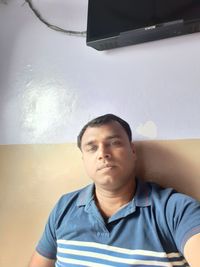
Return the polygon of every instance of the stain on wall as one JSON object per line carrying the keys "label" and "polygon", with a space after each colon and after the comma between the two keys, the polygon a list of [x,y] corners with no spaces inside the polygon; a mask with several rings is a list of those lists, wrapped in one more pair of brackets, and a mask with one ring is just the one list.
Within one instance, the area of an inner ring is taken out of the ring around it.
{"label": "stain on wall", "polygon": [[158,134],[157,131],[157,125],[152,121],[147,121],[143,124],[141,123],[136,129],[136,133],[137,133],[144,137],[151,139],[156,139]]}

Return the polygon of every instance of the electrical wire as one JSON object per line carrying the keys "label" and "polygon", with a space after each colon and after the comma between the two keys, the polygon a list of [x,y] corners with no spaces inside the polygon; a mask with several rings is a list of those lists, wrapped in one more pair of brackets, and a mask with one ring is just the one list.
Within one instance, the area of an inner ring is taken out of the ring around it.
{"label": "electrical wire", "polygon": [[53,30],[60,32],[62,32],[68,35],[78,36],[81,37],[85,37],[86,35],[86,31],[77,31],[67,30],[62,28],[55,25],[50,24],[49,22],[45,20],[39,12],[34,6],[32,2],[32,0],[25,0],[25,1],[29,6],[30,8],[39,20],[43,23],[48,27]]}

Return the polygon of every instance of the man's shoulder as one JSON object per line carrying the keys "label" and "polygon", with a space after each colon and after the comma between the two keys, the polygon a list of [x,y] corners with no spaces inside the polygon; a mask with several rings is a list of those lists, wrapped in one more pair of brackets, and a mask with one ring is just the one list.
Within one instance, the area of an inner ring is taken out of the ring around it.
{"label": "man's shoulder", "polygon": [[152,202],[159,204],[170,203],[170,205],[173,204],[182,204],[190,202],[197,203],[199,204],[199,201],[195,199],[190,196],[178,191],[171,187],[164,187],[159,185],[159,184],[152,182],[145,182],[146,185],[150,192]]}
{"label": "man's shoulder", "polygon": [[57,205],[61,206],[65,205],[70,202],[71,203],[75,203],[79,202],[80,198],[82,198],[84,195],[86,199],[87,198],[89,197],[88,194],[89,196],[89,191],[91,191],[92,185],[90,184],[84,187],[67,193],[62,195],[59,199],[57,203]]}
{"label": "man's shoulder", "polygon": [[138,179],[137,177],[137,194],[140,196],[144,196],[145,194],[145,197],[150,199],[151,201],[155,199],[155,201],[158,197],[160,199],[163,198],[167,198],[173,194],[174,194],[178,193],[172,188],[163,187],[158,184],[154,182],[141,179]]}
{"label": "man's shoulder", "polygon": [[75,214],[79,207],[82,206],[79,204],[85,202],[83,201],[84,197],[88,201],[90,191],[91,193],[92,191],[93,186],[91,185],[87,185],[86,187],[67,193],[61,196],[55,205],[50,214],[49,219],[53,224],[55,228],[61,223],[64,217],[70,218],[71,216]]}

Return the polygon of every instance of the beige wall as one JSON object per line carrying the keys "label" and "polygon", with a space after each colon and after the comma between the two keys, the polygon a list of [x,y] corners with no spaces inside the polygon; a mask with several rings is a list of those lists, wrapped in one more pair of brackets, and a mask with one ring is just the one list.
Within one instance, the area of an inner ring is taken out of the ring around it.
{"label": "beige wall", "polygon": [[[0,256],[0,267],[26,267],[36,243],[41,233],[50,210],[61,194],[74,190],[90,182],[83,169],[81,158],[81,154],[74,144],[64,144],[60,145],[10,145],[0,146],[0,247],[1,251]],[[200,139],[196,140],[162,141],[145,141],[136,143],[138,156],[138,174],[146,179],[154,180],[165,186],[172,186],[181,191],[200,199]]]}

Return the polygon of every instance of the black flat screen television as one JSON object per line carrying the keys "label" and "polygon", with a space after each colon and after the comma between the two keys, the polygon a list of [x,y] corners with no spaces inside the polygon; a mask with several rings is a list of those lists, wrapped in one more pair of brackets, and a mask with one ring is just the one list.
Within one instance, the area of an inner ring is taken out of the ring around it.
{"label": "black flat screen television", "polygon": [[134,44],[166,38],[200,31],[200,0],[89,0],[88,5],[87,36],[87,45],[99,50],[105,50]]}

